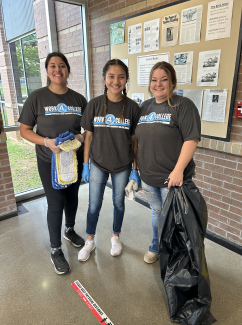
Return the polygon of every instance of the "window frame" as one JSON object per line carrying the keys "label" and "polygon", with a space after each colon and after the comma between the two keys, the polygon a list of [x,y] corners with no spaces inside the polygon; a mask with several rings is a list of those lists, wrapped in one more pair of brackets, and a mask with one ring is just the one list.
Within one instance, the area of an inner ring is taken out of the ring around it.
{"label": "window frame", "polygon": [[[16,83],[14,71],[13,66],[11,50],[10,45],[11,44],[17,41],[20,41],[21,55],[22,62],[23,68],[24,77],[26,89],[27,95],[28,98],[29,94],[29,86],[27,80],[26,73],[26,69],[24,59],[23,47],[22,43],[22,39],[26,37],[31,35],[36,34],[36,30],[32,30],[32,31],[20,36],[9,41],[8,44],[10,56],[11,66],[12,71],[14,80],[14,85],[15,95],[17,103],[19,114],[20,114],[19,106],[22,107],[23,107],[24,103],[19,103],[18,100],[17,92],[16,87]],[[37,36],[36,38],[37,42],[38,42]]]}

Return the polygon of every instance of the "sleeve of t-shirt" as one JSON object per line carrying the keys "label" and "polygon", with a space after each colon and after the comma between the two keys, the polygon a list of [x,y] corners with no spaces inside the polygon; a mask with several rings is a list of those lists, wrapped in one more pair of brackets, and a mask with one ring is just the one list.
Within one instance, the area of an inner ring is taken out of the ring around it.
{"label": "sleeve of t-shirt", "polygon": [[25,102],[23,106],[23,109],[18,120],[20,123],[30,126],[35,126],[37,121],[37,108],[36,97],[32,95],[32,96],[30,95]]}
{"label": "sleeve of t-shirt", "polygon": [[201,132],[201,122],[199,113],[197,108],[193,102],[189,99],[184,97],[180,104],[179,114],[178,117],[178,121],[179,129],[182,135],[184,143],[186,141],[198,139],[199,139],[200,142]]}
{"label": "sleeve of t-shirt", "polygon": [[146,100],[140,104],[139,108],[140,106],[140,110],[141,108],[144,109],[149,106],[150,103],[152,102],[153,98],[149,98],[151,99]]}
{"label": "sleeve of t-shirt", "polygon": [[141,109],[139,105],[138,104],[134,102],[134,106],[133,111],[134,113],[132,119],[132,123],[130,131],[131,135],[134,135],[135,134],[135,130],[139,120],[140,116]]}
{"label": "sleeve of t-shirt", "polygon": [[86,98],[82,95],[82,103],[83,107],[82,105],[83,111],[82,109],[82,114],[84,114],[85,108],[86,110],[87,102]]}
{"label": "sleeve of t-shirt", "polygon": [[82,118],[81,125],[81,127],[88,131],[93,132],[94,132],[94,126],[93,122],[94,118],[94,110],[95,108],[92,101],[90,101],[85,108]]}
{"label": "sleeve of t-shirt", "polygon": [[147,101],[145,101],[141,103],[139,107],[142,108],[145,106]]}

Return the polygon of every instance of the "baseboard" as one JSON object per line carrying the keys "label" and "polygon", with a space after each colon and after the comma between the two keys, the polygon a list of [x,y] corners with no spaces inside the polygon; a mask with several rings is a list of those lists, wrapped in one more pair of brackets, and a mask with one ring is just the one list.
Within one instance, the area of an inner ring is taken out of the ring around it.
{"label": "baseboard", "polygon": [[[240,255],[242,255],[242,246],[239,245],[224,238],[219,236],[216,234],[209,231],[207,231],[206,234],[206,238],[228,249]],[[148,202],[136,196],[135,201],[140,204],[141,204],[146,207],[150,208],[150,206]],[[108,182],[107,185],[110,188],[112,188],[112,184]]]}
{"label": "baseboard", "polygon": [[[25,208],[23,208],[22,204],[28,202],[44,197],[45,197],[45,193],[41,192],[43,193],[35,195],[30,197],[31,196],[22,196],[21,199],[16,198],[17,209],[19,209],[15,212],[1,216],[0,217],[0,221],[4,220],[21,215],[22,214],[28,212]],[[83,180],[80,184],[80,186],[86,184]]]}
{"label": "baseboard", "polygon": [[2,216],[0,216],[0,221],[1,221],[14,217],[18,216],[18,211],[16,211]]}
{"label": "baseboard", "polygon": [[[242,246],[239,245],[224,238],[219,236],[216,234],[209,231],[207,231],[206,234],[206,238],[228,249],[240,255],[242,255]],[[137,198],[136,196],[136,202],[137,202],[149,208],[150,208],[148,202],[140,198]]]}
{"label": "baseboard", "polygon": [[206,238],[228,249],[240,255],[242,255],[242,246],[239,245],[224,238],[219,236],[216,234],[209,231],[207,231],[206,234]]}

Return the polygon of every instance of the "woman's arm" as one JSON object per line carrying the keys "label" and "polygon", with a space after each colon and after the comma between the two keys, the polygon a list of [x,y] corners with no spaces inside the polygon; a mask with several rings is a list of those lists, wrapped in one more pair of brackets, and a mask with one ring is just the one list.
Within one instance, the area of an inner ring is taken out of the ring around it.
{"label": "woman's arm", "polygon": [[134,154],[133,169],[137,169],[137,160],[138,146],[138,142],[136,137],[134,136],[136,135],[132,135],[132,147]]}
{"label": "woman's arm", "polygon": [[85,129],[84,133],[80,134],[84,137],[84,142],[85,140],[86,135],[86,131]]}
{"label": "woman's arm", "polygon": [[60,146],[55,146],[55,139],[48,139],[40,136],[33,131],[33,127],[20,123],[20,134],[22,137],[30,142],[40,145],[45,145],[45,140],[47,145],[54,153],[58,154],[62,150],[58,147]]}
{"label": "woman's arm", "polygon": [[79,142],[83,143],[85,140],[85,134],[87,132],[84,132],[84,133],[75,135],[75,140],[76,138]]}
{"label": "woman's arm", "polygon": [[183,144],[178,160],[175,167],[169,176],[169,180],[168,187],[173,186],[182,186],[183,182],[183,173],[188,164],[192,158],[195,152],[199,139],[195,139],[193,140],[185,141]]}
{"label": "woman's arm", "polygon": [[86,130],[85,138],[84,155],[84,163],[88,163],[89,161],[89,153],[91,144],[93,137],[93,132],[87,131]]}

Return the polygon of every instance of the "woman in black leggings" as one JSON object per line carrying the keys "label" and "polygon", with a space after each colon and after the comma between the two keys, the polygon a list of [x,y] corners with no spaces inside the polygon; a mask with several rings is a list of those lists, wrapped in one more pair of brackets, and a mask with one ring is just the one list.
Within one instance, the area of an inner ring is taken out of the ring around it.
{"label": "woman in black leggings", "polygon": [[[65,229],[63,237],[70,242],[76,247],[80,247],[84,245],[84,240],[76,233],[74,229],[76,214],[78,203],[78,192],[81,178],[83,162],[83,146],[77,151],[78,171],[78,178],[77,182],[63,189],[55,189],[52,187],[51,174],[51,161],[52,153],[60,153],[61,149],[55,145],[55,140],[59,135],[68,131],[73,133],[78,141],[84,142],[84,135],[80,134],[81,128],[81,119],[87,103],[86,99],[80,94],[72,90],[67,87],[67,82],[70,72],[70,66],[65,56],[59,52],[53,52],[48,55],[45,62],[45,66],[47,74],[47,86],[32,92],[24,104],[23,110],[19,119],[21,136],[27,140],[36,144],[36,148],[38,168],[41,180],[46,194],[48,205],[47,219],[51,246],[51,259],[57,274],[66,274],[70,272],[70,267],[64,256],[61,246],[61,232],[63,209],[65,212]],[[36,133],[32,130],[36,124],[37,128]]]}

